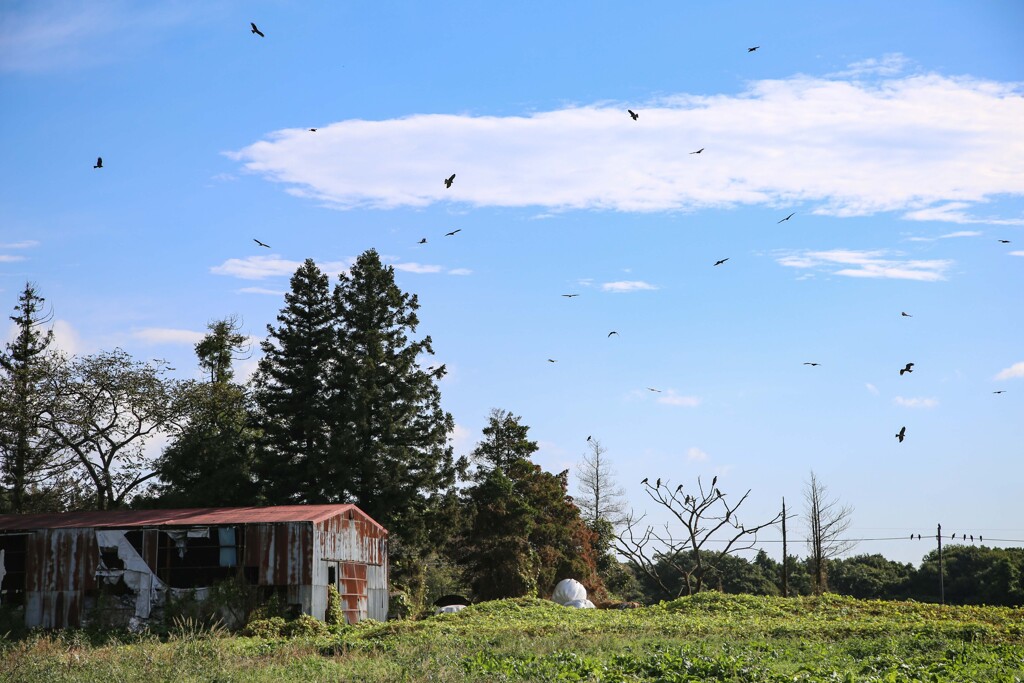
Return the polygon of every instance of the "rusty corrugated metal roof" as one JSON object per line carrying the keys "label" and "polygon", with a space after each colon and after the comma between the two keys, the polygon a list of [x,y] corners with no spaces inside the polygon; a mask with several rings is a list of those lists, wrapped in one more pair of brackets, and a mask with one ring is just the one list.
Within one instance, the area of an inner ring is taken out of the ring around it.
{"label": "rusty corrugated metal roof", "polygon": [[116,528],[162,526],[201,526],[226,524],[308,522],[317,523],[336,516],[353,512],[378,527],[386,533],[386,529],[353,504],[329,504],[325,505],[295,505],[264,507],[200,508],[169,510],[126,510],[56,513],[13,515],[0,515],[0,531],[9,531],[50,528]]}

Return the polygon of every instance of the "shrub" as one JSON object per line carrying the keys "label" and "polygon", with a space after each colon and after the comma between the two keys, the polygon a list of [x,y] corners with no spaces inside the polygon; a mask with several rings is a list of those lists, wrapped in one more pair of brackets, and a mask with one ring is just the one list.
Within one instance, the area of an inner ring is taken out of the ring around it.
{"label": "shrub", "polygon": [[328,586],[328,595],[325,621],[327,625],[342,625],[346,623],[343,611],[341,605],[341,598],[336,586],[332,584]]}
{"label": "shrub", "polygon": [[290,638],[306,638],[324,636],[328,634],[328,629],[326,624],[318,619],[309,615],[303,614],[294,620],[286,623],[281,630],[281,634]]}
{"label": "shrub", "polygon": [[260,618],[252,620],[242,629],[242,634],[246,636],[255,637],[266,639],[275,639],[281,637],[283,630],[287,623],[283,617],[276,616],[268,618]]}

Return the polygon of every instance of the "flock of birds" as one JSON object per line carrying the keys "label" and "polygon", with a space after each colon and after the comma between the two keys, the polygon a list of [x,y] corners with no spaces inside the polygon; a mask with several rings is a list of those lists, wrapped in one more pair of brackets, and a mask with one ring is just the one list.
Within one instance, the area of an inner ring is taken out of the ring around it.
{"label": "flock of birds", "polygon": [[[453,185],[456,177],[456,173],[452,173],[442,181],[446,189],[450,189]],[[250,22],[251,33],[265,39],[265,35],[254,22]],[[900,376],[913,372],[914,363],[910,362],[898,371]],[[902,426],[895,437],[901,444],[904,440],[906,435],[906,426]],[[631,109],[627,109],[627,113],[634,122],[638,121],[640,117],[639,113]],[[93,169],[103,169],[103,158],[98,156]],[[731,259],[727,257],[718,260],[712,264],[715,268],[724,264]],[[776,222],[780,224],[793,218],[797,212],[793,212]],[[253,237],[254,242],[260,247],[271,249],[271,246]],[[452,237],[463,230],[459,228],[445,233],[444,237]],[[706,148],[702,147],[688,154],[697,155],[704,153]],[[579,297],[578,293],[570,293],[560,295],[567,298]],[[753,46],[746,49],[749,54],[758,50],[761,46]],[[620,335],[617,331],[613,330],[606,334],[608,338]],[[803,365],[816,367],[821,364],[817,362],[804,362]],[[646,387],[650,392],[663,393],[658,388]],[[427,237],[423,237],[416,244],[427,244]],[[914,317],[909,313],[901,311],[901,317]],[[1011,240],[999,239],[1001,244],[1009,244]],[[992,394],[1003,394],[1006,390],[995,390]],[[557,359],[547,358],[548,363],[557,363]],[[308,128],[308,132],[317,132],[318,128]],[[647,484],[646,478],[640,483]],[[588,435],[587,442],[592,439]],[[657,485],[660,486],[660,478]]]}

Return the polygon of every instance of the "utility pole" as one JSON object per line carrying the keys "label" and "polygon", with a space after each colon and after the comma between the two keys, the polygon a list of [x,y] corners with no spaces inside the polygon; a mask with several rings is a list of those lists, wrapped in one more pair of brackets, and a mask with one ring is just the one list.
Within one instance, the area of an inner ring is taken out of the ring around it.
{"label": "utility pole", "polygon": [[783,549],[782,572],[782,593],[783,597],[788,597],[788,559],[787,546],[786,523],[786,511],[785,500],[783,496],[782,503],[782,541]]}
{"label": "utility pole", "polygon": [[942,540],[941,531],[941,524],[938,524],[937,531],[938,553],[939,574],[940,586],[940,604],[944,604],[944,591],[943,568],[942,547],[941,538]]}

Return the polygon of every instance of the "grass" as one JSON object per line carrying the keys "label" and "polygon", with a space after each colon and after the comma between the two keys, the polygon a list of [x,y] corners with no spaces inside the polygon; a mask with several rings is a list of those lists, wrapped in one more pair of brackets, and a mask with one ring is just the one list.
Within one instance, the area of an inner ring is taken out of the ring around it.
{"label": "grass", "polygon": [[95,643],[81,633],[42,634],[0,644],[0,681],[175,681],[267,682],[274,681],[454,682],[471,681],[679,681],[824,682],[983,681],[1024,683],[1024,609],[985,607],[945,607],[929,604],[869,601],[834,596],[788,599],[706,593],[638,610],[574,610],[536,599],[496,601],[418,621],[367,623],[311,638],[238,637],[181,627],[165,640],[149,636]]}

